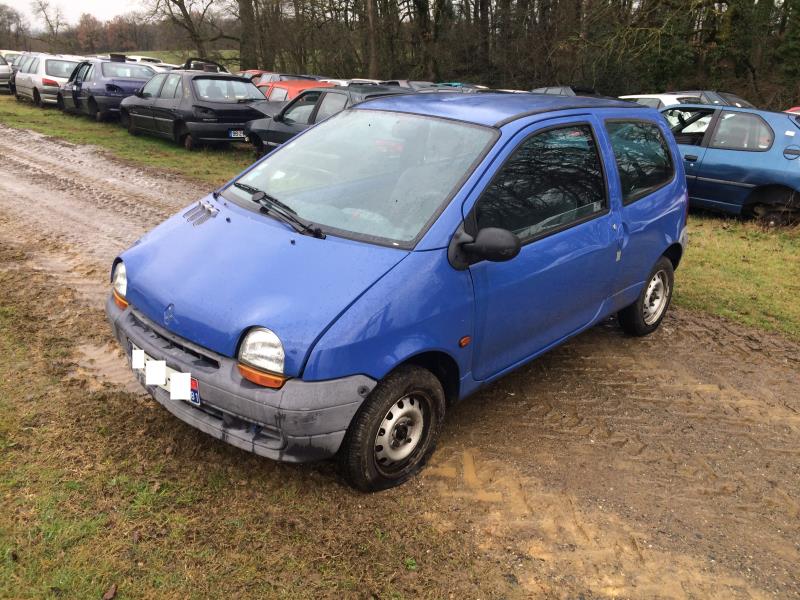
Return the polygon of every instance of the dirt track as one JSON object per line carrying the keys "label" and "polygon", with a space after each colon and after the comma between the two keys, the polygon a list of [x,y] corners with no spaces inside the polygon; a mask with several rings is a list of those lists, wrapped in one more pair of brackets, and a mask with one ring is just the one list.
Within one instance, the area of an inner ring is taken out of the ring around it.
{"label": "dirt track", "polygon": [[[527,597],[800,598],[800,347],[784,339],[674,308],[657,334],[645,340],[625,338],[612,322],[600,325],[453,409],[431,465],[414,485],[422,492],[417,508],[422,517],[442,531],[457,532],[502,570],[510,588]],[[119,164],[92,150],[0,126],[0,243],[24,249],[30,258],[28,267],[51,274],[58,284],[74,288],[91,307],[101,307],[107,292],[108,267],[114,256],[154,225],[207,191],[192,183]],[[129,387],[131,380],[120,354],[88,341],[75,347],[78,377]]]}

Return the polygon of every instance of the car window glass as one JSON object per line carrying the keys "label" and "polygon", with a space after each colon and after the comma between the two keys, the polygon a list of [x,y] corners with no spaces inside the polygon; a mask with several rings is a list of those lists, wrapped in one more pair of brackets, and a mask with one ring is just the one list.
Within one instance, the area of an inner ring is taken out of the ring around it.
{"label": "car window glass", "polygon": [[93,64],[92,66],[90,66],[86,74],[85,79],[90,82],[93,78],[94,73],[95,69]]}
{"label": "car window glass", "polygon": [[477,229],[497,227],[513,231],[523,242],[555,228],[559,228],[605,210],[606,204],[605,182],[599,154],[591,128],[587,125],[570,125],[549,130],[536,134],[524,141],[514,152],[484,192],[475,208]]}
{"label": "car window glass", "polygon": [[166,78],[166,75],[162,74],[153,77],[144,87],[142,91],[144,96],[149,96],[153,97],[156,96],[162,84]]}
{"label": "car window glass", "polygon": [[51,77],[68,78],[78,63],[77,61],[71,61],[49,59],[45,61],[45,73]]}
{"label": "car window glass", "polygon": [[279,87],[273,87],[269,94],[269,100],[272,101],[278,101],[278,102],[286,100],[288,94],[287,90]]}
{"label": "car window glass", "polygon": [[20,62],[18,70],[23,73],[27,72],[27,68],[31,63],[33,61],[33,57],[27,57]]}
{"label": "car window glass", "polygon": [[40,62],[39,58],[35,58],[28,66],[25,72],[28,73],[36,73],[37,70]]}
{"label": "car window glass", "polygon": [[654,108],[658,108],[662,102],[657,98],[635,98],[634,101],[645,106]]}
{"label": "car window glass", "polygon": [[[411,242],[418,236],[462,184],[498,134],[495,129],[455,121],[402,113],[362,110],[340,112],[279,148],[241,177],[240,181],[269,193],[297,211],[299,216],[318,224],[325,230],[331,228],[399,243]],[[226,195],[252,205],[249,194],[232,186],[225,191]]]}
{"label": "car window glass", "polygon": [[683,104],[696,104],[701,102],[701,99],[698,97],[678,97],[677,99],[678,103]]}
{"label": "car window glass", "polygon": [[674,170],[668,145],[657,125],[653,123],[635,122],[608,122],[606,126],[614,152],[622,189],[623,203],[627,204],[647,195],[661,187],[672,179]]}
{"label": "car window glass", "polygon": [[325,93],[319,107],[315,121],[318,123],[327,118],[343,110],[347,103],[348,98],[346,94],[338,93]]}
{"label": "car window glass", "polygon": [[199,99],[210,102],[233,103],[240,101],[263,99],[263,94],[249,81],[245,81],[238,79],[229,79],[222,77],[196,77],[192,80],[192,84]]}
{"label": "car window glass", "polygon": [[754,114],[724,111],[721,115],[718,125],[711,141],[711,147],[731,150],[764,151],[771,147],[773,139],[773,132],[761,118]]}
{"label": "car window glass", "polygon": [[310,116],[315,106],[321,95],[318,91],[302,95],[283,115],[285,121],[289,123],[302,124],[308,124]]}
{"label": "car window glass", "polygon": [[719,92],[719,95],[729,103],[730,105],[742,108],[756,108],[753,104],[733,94],[724,92]]}
{"label": "car window glass", "polygon": [[692,109],[680,109],[676,108],[665,111],[662,113],[668,122],[677,142],[686,145],[701,145],[705,134],[710,124],[714,110]]}
{"label": "car window glass", "polygon": [[105,62],[101,64],[102,75],[109,78],[138,79],[149,79],[156,73],[150,66],[127,63]]}
{"label": "car window glass", "polygon": [[173,99],[181,81],[181,75],[173,74],[168,76],[164,85],[160,93],[160,98],[167,99]]}

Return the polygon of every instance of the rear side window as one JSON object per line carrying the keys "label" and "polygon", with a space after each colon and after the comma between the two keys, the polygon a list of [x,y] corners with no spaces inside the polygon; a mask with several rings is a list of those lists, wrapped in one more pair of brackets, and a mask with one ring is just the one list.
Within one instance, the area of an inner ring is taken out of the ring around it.
{"label": "rear side window", "polygon": [[160,98],[169,99],[173,99],[176,95],[176,91],[180,89],[181,77],[182,76],[175,74],[169,75],[160,93]]}
{"label": "rear side window", "polygon": [[659,127],[653,123],[634,121],[615,121],[606,123],[606,128],[609,134],[619,173],[622,192],[623,203],[628,204],[652,193],[672,180],[674,171],[669,147]]}
{"label": "rear side window", "polygon": [[143,96],[148,97],[155,97],[157,94],[167,76],[163,74],[159,74],[150,79],[143,89]]}
{"label": "rear side window", "polygon": [[551,129],[532,135],[517,148],[484,192],[476,206],[475,213],[477,228],[498,227],[512,231],[524,242],[558,229],[562,229],[595,214],[604,212],[607,206],[605,182],[600,158],[591,128],[584,123]]}
{"label": "rear side window", "polygon": [[344,110],[347,103],[347,96],[344,94],[331,92],[324,95],[317,113],[316,122],[320,122],[325,119]]}
{"label": "rear side window", "polygon": [[56,60],[50,59],[45,61],[45,73],[51,77],[68,78],[79,62],[74,61]]}
{"label": "rear side window", "polygon": [[288,94],[288,90],[278,87],[274,87],[269,94],[268,101],[282,101],[286,100]]}
{"label": "rear side window", "polygon": [[766,151],[771,147],[774,136],[770,127],[757,115],[746,113],[723,111],[710,144],[712,148],[716,148],[732,150],[757,151]]}

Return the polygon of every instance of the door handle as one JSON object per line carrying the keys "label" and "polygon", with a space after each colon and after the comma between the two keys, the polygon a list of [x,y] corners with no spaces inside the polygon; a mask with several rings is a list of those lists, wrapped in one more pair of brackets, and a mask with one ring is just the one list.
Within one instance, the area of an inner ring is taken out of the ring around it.
{"label": "door handle", "polygon": [[685,155],[684,158],[686,161],[691,162],[695,162],[698,160],[698,156],[696,155]]}

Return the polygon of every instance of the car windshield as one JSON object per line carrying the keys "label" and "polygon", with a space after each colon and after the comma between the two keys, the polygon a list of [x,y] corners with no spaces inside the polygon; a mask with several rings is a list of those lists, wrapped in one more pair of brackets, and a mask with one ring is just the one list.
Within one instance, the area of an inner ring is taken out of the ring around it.
{"label": "car windshield", "polygon": [[156,73],[150,66],[126,63],[108,62],[103,62],[101,68],[103,76],[108,78],[141,79],[146,80],[151,78]]}
{"label": "car windshield", "polygon": [[237,102],[241,100],[263,100],[264,96],[251,82],[247,82],[237,79],[228,79],[216,77],[212,78],[208,77],[201,77],[193,79],[193,85],[196,93],[199,98],[206,101],[217,102]]}
{"label": "car windshield", "polygon": [[[408,246],[418,237],[469,174],[496,137],[496,132],[491,128],[448,120],[409,114],[370,110],[349,110],[332,117],[280,148],[239,179],[238,183],[266,192],[295,211],[298,216],[321,227],[324,231],[374,240],[398,246]],[[236,187],[229,187],[225,194],[243,202],[250,201],[250,194]]]}
{"label": "car windshield", "polygon": [[755,108],[755,106],[749,102],[733,94],[724,92],[719,92],[719,95],[727,101],[730,105],[742,108]]}
{"label": "car windshield", "polygon": [[46,74],[53,77],[68,78],[78,63],[77,61],[57,60],[49,59],[45,61],[45,70]]}

